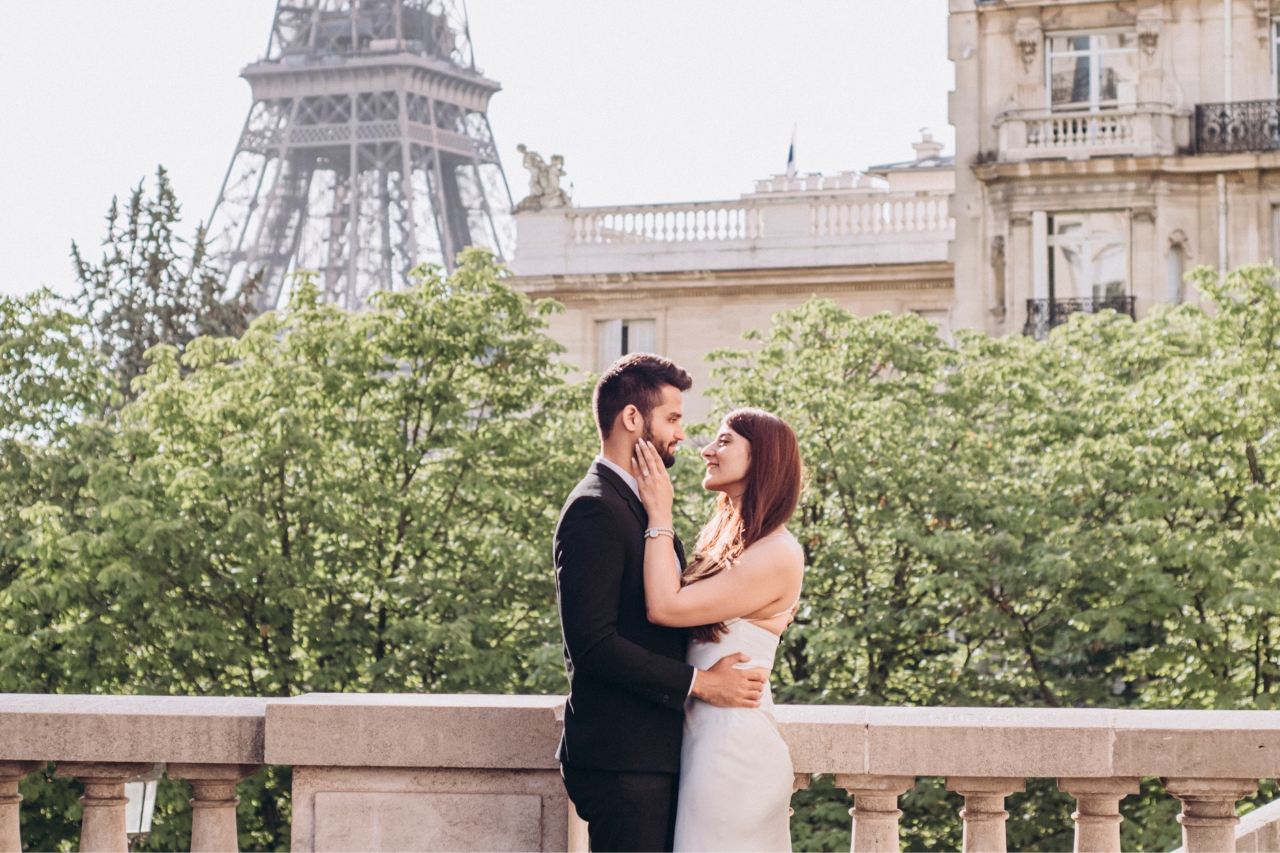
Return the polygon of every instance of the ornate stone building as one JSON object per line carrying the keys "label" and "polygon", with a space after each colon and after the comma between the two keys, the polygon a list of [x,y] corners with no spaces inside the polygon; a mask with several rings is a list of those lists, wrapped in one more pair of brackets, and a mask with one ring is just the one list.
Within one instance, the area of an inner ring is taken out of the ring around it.
{"label": "ornate stone building", "polygon": [[998,334],[1024,331],[1041,334],[1071,311],[1112,307],[1141,316],[1154,304],[1195,298],[1182,281],[1183,271],[1201,263],[1224,269],[1273,257],[1280,241],[1280,117],[1277,113],[1276,53],[1280,38],[1270,0],[1132,0],[1106,3],[1077,0],[950,0],[950,55],[957,73],[949,111],[957,132],[956,233],[952,249],[956,291],[954,323]]}
{"label": "ornate stone building", "polygon": [[[949,329],[954,295],[947,245],[954,235],[949,198],[954,186],[953,158],[941,156],[941,146],[926,134],[911,160],[833,175],[779,175],[757,182],[755,190],[734,201],[585,208],[570,206],[558,187],[562,161],[545,162],[533,152],[523,152],[531,175],[529,196],[517,206],[516,285],[533,297],[554,297],[567,308],[551,320],[551,334],[568,349],[565,360],[587,371],[596,371],[628,351],[654,351],[675,359],[695,376],[695,393],[711,386],[706,354],[716,348],[744,346],[743,331],[768,328],[775,312],[798,306],[813,295],[825,296],[856,313],[916,311]],[[710,404],[698,392],[685,402],[691,419],[705,416]]]}

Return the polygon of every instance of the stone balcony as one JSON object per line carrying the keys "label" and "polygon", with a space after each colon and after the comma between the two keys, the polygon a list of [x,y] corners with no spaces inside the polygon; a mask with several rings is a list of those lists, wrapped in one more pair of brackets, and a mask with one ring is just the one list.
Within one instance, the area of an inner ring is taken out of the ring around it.
{"label": "stone balcony", "polygon": [[[18,780],[47,761],[85,784],[81,850],[126,851],[124,783],[158,763],[167,763],[169,777],[190,780],[194,789],[192,850],[236,850],[235,783],[266,763],[292,766],[292,844],[294,850],[586,850],[585,828],[570,809],[553,758],[562,723],[563,697],[535,696],[316,694],[286,699],[17,695],[0,695],[0,851],[20,851]],[[1005,797],[1024,789],[1026,778],[1049,777],[1078,802],[1074,814],[1077,851],[1119,851],[1120,799],[1138,791],[1139,777],[1160,777],[1167,791],[1183,803],[1179,819],[1187,852],[1275,849],[1280,813],[1269,805],[1238,821],[1234,804],[1256,790],[1259,779],[1280,777],[1280,712],[778,706],[775,714],[794,761],[797,790],[824,773],[852,796],[853,851],[898,851],[899,799],[922,776],[945,777],[947,788],[963,796],[964,851],[1005,851]]]}
{"label": "stone balcony", "polygon": [[887,180],[852,171],[838,175],[778,176],[757,183],[757,190],[734,201],[592,207],[561,207],[517,214],[518,246],[512,269],[522,277],[817,267],[928,263],[947,261],[947,245],[954,235],[954,223],[948,208],[952,172],[948,169],[911,189],[895,188],[906,179],[890,174]]}
{"label": "stone balcony", "polygon": [[1051,159],[1082,160],[1099,157],[1132,157],[1169,156],[1189,149],[1191,142],[1191,116],[1189,111],[1181,111],[1162,105],[1138,105],[1136,109],[1093,112],[1059,112],[1014,110],[1002,114],[995,122],[998,133],[998,161],[1007,163]]}

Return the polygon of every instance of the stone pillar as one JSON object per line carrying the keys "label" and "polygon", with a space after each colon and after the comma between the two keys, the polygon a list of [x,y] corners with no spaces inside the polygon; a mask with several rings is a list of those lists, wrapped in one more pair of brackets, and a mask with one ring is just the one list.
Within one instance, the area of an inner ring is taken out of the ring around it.
{"label": "stone pillar", "polygon": [[1078,809],[1070,815],[1076,825],[1074,853],[1120,853],[1120,825],[1123,819],[1119,811],[1119,802],[1125,796],[1139,793],[1139,779],[1135,777],[1115,777],[1111,778],[1060,778],[1057,782],[1058,788],[1076,799]]}
{"label": "stone pillar", "polygon": [[1219,779],[1167,778],[1162,781],[1167,792],[1182,801],[1183,808],[1177,819],[1183,828],[1183,850],[1187,853],[1205,853],[1235,850],[1235,827],[1239,822],[1235,809],[1235,802],[1253,793],[1257,790],[1257,779]]}
{"label": "stone pillar", "polygon": [[851,853],[896,853],[900,850],[899,839],[899,820],[902,814],[897,805],[898,797],[912,789],[917,781],[911,776],[882,776],[859,774],[836,774],[835,785],[845,790],[854,797],[854,807],[850,809],[853,825]]}
{"label": "stone pillar", "polygon": [[18,784],[28,774],[44,766],[44,762],[30,761],[0,761],[0,853],[21,853],[20,812],[20,804],[22,797],[18,792]]}
{"label": "stone pillar", "polygon": [[77,762],[59,762],[55,770],[58,775],[74,777],[84,785],[85,794],[80,801],[83,808],[79,848],[82,853],[127,853],[126,809],[127,799],[124,792],[124,784],[135,777],[154,768],[153,763]]}
{"label": "stone pillar", "polygon": [[258,771],[259,765],[219,764],[169,764],[167,771],[168,778],[189,781],[192,785],[194,796],[189,802],[193,809],[191,845],[191,853],[236,853],[238,849],[238,835],[236,817],[236,807],[239,802],[235,789],[238,782]]}
{"label": "stone pillar", "polygon": [[946,789],[961,794],[966,800],[960,815],[964,823],[962,850],[966,853],[1006,853],[1005,823],[1009,814],[1004,809],[1004,799],[1013,793],[1025,791],[1025,779],[1013,777],[946,777]]}
{"label": "stone pillar", "polygon": [[[803,773],[793,773],[793,787],[792,792],[793,794],[800,790],[808,788],[811,781],[811,774]],[[789,807],[789,816],[794,816],[794,809]]]}

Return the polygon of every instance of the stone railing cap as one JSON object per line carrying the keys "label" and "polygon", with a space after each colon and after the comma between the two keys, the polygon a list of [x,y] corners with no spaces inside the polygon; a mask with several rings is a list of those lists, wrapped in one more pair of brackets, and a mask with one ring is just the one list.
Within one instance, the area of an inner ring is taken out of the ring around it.
{"label": "stone railing cap", "polygon": [[10,760],[45,760],[87,762],[161,762],[258,764],[263,757],[265,698],[14,694],[0,694],[0,755]]}
{"label": "stone railing cap", "polygon": [[444,695],[414,694],[380,695],[350,694],[311,694],[268,703],[266,731],[266,760],[272,764],[385,767],[441,767],[549,769],[559,767],[555,757],[562,727],[565,696]]}

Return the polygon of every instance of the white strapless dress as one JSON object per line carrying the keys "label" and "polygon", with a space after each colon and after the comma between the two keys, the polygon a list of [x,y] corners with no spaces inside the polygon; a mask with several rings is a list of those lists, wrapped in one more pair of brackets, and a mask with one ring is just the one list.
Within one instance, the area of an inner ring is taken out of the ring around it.
{"label": "white strapless dress", "polygon": [[[777,730],[771,693],[767,685],[759,708],[720,708],[691,697],[686,701],[678,805],[674,842],[674,851],[791,851],[789,808],[793,784],[793,767],[786,744]],[[691,642],[685,660],[698,669],[708,669],[724,656],[742,651],[752,659],[740,668],[772,667],[779,639],[773,632],[740,618],[727,623],[728,631],[717,643]]]}

